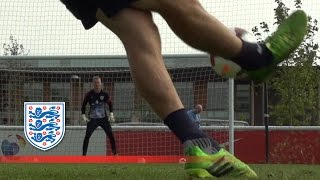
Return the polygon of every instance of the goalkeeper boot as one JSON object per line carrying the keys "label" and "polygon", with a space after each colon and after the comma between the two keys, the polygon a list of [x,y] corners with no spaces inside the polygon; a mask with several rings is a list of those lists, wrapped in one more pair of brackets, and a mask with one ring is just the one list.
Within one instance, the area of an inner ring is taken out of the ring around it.
{"label": "goalkeeper boot", "polygon": [[185,154],[187,157],[187,161],[185,165],[185,169],[187,172],[187,174],[193,177],[203,178],[212,177],[220,177],[225,176],[236,177],[253,178],[257,178],[257,174],[247,165],[222,148],[217,152],[213,154],[208,154],[202,150],[199,146],[191,146],[185,150]]}
{"label": "goalkeeper boot", "polygon": [[273,56],[273,62],[269,65],[260,69],[249,71],[247,73],[250,79],[258,83],[262,82],[269,78],[274,72],[277,65],[282,62],[287,58],[288,58],[290,54],[294,52],[302,42],[304,38],[307,33],[307,24],[308,20],[305,12],[301,10],[296,10],[298,11],[293,12],[290,16],[279,25],[277,29],[272,35],[272,36],[266,39],[265,44]]}

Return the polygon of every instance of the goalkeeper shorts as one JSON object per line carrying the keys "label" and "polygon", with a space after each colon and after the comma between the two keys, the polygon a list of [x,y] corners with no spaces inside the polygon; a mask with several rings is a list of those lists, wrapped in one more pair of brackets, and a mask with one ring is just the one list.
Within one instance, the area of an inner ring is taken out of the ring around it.
{"label": "goalkeeper shorts", "polygon": [[131,3],[137,0],[60,0],[66,7],[75,17],[81,21],[85,29],[89,29],[91,28],[98,22],[96,18],[96,12],[99,7],[102,11],[103,11],[106,16],[111,17],[117,13],[122,9],[130,7]]}

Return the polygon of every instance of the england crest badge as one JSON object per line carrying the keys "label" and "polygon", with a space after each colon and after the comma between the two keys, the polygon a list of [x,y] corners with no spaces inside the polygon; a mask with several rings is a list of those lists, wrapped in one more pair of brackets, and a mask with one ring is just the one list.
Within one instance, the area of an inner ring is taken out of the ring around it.
{"label": "england crest badge", "polygon": [[30,144],[39,149],[45,151],[50,149],[58,145],[63,138],[65,131],[65,102],[24,102],[24,131],[26,138]]}

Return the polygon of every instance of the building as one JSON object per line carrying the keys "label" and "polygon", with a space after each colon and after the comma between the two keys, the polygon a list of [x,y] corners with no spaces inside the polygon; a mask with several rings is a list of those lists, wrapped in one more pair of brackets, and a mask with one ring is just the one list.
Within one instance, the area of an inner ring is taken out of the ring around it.
{"label": "building", "polygon": [[[82,100],[84,95],[91,87],[92,76],[97,75],[101,77],[105,88],[111,95],[113,99],[115,107],[115,112],[118,122],[138,121],[149,122],[162,122],[153,112],[149,106],[139,95],[136,91],[131,79],[129,67],[126,56],[24,56],[6,56],[0,58],[0,91],[1,95],[0,100],[0,124],[15,125],[23,125],[23,102],[56,101],[66,103],[66,119],[67,125],[80,125],[80,111]],[[174,82],[176,88],[186,108],[191,108],[196,104],[200,103],[204,106],[203,118],[214,119],[228,119],[228,101],[229,85],[227,79],[223,79],[215,74],[210,65],[209,58],[205,55],[166,55],[164,57],[166,66]],[[235,120],[248,121],[250,125],[262,125],[262,109],[261,102],[262,96],[261,89],[254,87],[249,80],[237,80],[234,87],[235,103]]]}

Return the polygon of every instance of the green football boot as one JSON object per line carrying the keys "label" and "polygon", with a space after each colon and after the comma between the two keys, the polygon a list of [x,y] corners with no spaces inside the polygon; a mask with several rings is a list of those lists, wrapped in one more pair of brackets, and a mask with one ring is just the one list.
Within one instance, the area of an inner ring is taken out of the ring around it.
{"label": "green football boot", "polygon": [[203,178],[212,177],[218,177],[227,176],[234,177],[253,178],[257,178],[257,175],[250,167],[222,148],[217,152],[213,154],[208,154],[203,151],[197,146],[191,146],[185,150],[185,153],[187,160],[185,167],[186,172],[187,170],[187,174],[193,177]]}
{"label": "green football boot", "polygon": [[307,16],[305,12],[301,10],[297,10],[294,12],[278,26],[277,30],[272,34],[272,36],[266,39],[265,44],[273,56],[273,62],[268,66],[264,67],[260,69],[248,71],[246,72],[249,78],[257,83],[260,83],[268,79],[275,71],[277,65],[282,62],[287,58],[288,58],[290,54],[294,52],[303,41],[308,29],[307,24],[308,20]]}

